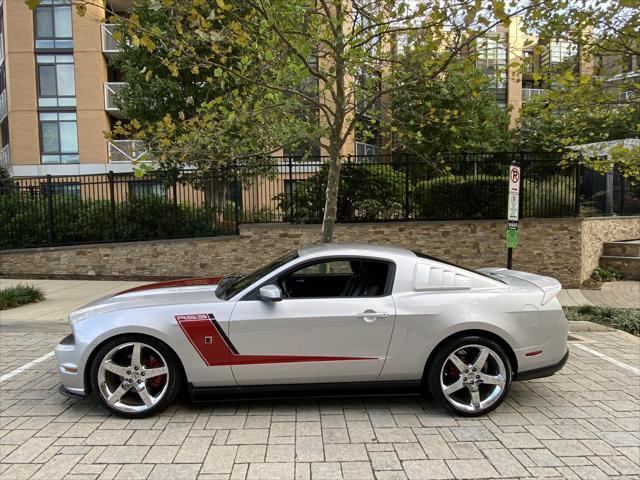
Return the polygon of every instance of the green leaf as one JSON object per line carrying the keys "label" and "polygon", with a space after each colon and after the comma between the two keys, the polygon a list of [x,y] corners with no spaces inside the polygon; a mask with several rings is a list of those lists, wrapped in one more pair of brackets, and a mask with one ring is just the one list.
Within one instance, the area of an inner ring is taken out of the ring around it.
{"label": "green leaf", "polygon": [[34,10],[40,5],[41,1],[42,0],[24,0],[24,2],[27,6],[29,9]]}

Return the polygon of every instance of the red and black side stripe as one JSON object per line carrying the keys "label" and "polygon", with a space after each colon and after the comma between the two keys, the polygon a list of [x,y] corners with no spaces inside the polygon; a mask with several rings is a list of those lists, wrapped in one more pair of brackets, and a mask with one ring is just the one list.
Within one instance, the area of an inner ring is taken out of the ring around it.
{"label": "red and black side stripe", "polygon": [[376,359],[367,357],[308,356],[288,355],[246,355],[240,354],[213,315],[214,314],[201,314],[179,315],[175,317],[178,324],[190,342],[208,366],[261,364],[307,362],[336,361],[369,360]]}

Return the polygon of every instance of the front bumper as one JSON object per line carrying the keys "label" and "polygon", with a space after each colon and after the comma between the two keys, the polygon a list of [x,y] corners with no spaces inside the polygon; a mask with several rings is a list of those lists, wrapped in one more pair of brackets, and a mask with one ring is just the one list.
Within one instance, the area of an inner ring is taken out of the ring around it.
{"label": "front bumper", "polygon": [[84,398],[85,394],[84,375],[84,370],[81,364],[81,353],[75,342],[74,334],[71,334],[62,339],[54,350],[58,368],[58,373],[62,382],[61,388],[70,395],[72,395],[76,398]]}
{"label": "front bumper", "polygon": [[563,358],[557,363],[550,365],[518,373],[515,379],[516,381],[529,380],[550,376],[562,369],[567,362],[569,357],[569,352],[568,349]]}
{"label": "front bumper", "polygon": [[74,399],[81,400],[86,398],[86,395],[83,393],[77,393],[73,391],[69,390],[62,384],[60,386],[59,384],[58,392],[63,395]]}

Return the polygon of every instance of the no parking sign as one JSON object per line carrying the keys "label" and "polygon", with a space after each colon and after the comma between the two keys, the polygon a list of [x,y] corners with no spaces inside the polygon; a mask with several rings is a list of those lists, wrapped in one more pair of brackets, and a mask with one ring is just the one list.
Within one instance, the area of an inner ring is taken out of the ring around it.
{"label": "no parking sign", "polygon": [[508,222],[506,239],[508,251],[508,263],[507,268],[511,269],[512,263],[512,249],[517,247],[518,239],[519,202],[521,177],[521,167],[515,162],[509,166],[508,177],[508,199],[507,218]]}

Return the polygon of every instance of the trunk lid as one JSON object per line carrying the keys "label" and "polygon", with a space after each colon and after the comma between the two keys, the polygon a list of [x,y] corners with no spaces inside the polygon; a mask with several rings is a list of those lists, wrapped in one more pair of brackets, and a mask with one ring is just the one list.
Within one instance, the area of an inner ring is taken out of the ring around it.
{"label": "trunk lid", "polygon": [[550,301],[561,291],[562,287],[559,281],[554,278],[515,270],[509,270],[505,268],[482,268],[478,271],[489,275],[506,283],[512,285],[531,285],[537,288],[542,294],[541,304],[544,305]]}

